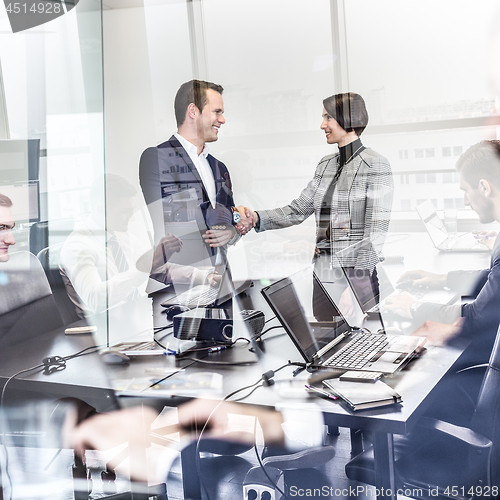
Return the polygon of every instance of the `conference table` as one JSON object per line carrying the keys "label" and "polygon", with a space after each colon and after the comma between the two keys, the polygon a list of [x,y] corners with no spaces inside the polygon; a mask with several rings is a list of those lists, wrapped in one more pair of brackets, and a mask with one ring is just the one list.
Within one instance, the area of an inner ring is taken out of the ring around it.
{"label": "conference table", "polygon": [[[294,367],[287,367],[276,375],[276,384],[271,388],[261,388],[245,399],[245,403],[272,408],[299,407],[303,410],[321,411],[326,425],[372,431],[376,468],[376,487],[384,492],[384,497],[396,498],[393,435],[407,435],[429,406],[438,384],[451,369],[461,354],[460,350],[447,347],[429,347],[421,357],[410,362],[406,368],[384,381],[402,396],[402,403],[379,408],[354,412],[339,403],[308,395],[303,388],[309,374],[305,371],[293,377]],[[109,379],[131,379],[142,376],[148,370],[186,369],[192,372],[213,371],[222,374],[223,386],[220,396],[225,396],[242,387],[258,381],[264,371],[281,366],[289,361],[302,361],[300,355],[283,331],[276,329],[264,335],[265,355],[258,360],[247,342],[237,342],[231,349],[206,355],[205,359],[213,362],[236,363],[210,366],[190,359],[177,359],[173,356],[160,356],[136,358],[128,365],[103,366],[97,353],[70,360],[64,370],[47,375],[40,371],[21,373],[10,383],[13,390],[19,384],[55,397],[79,397],[100,411],[106,411],[116,403]],[[42,358],[49,355],[69,355],[91,346],[93,342],[90,336],[77,335],[67,336],[61,330],[48,333],[30,341],[11,346],[0,354],[0,381],[2,385],[13,374],[40,363]],[[443,255],[433,249],[420,253],[421,258],[412,260],[416,252],[409,252],[403,267],[400,262],[392,269],[386,268],[394,275],[406,269],[417,267],[444,271],[460,267],[473,268],[487,267],[489,258],[487,254],[468,255],[464,260],[465,254]],[[259,291],[267,280],[256,280],[251,288],[241,294],[233,308],[262,310],[268,319],[273,316]],[[169,326],[159,304],[165,298],[164,293],[154,296],[155,327]],[[184,481],[185,497],[200,498],[199,484]],[[162,404],[175,406],[186,398],[162,398]],[[183,468],[190,466],[193,455],[183,458]],[[246,334],[236,330],[234,335]],[[168,329],[157,336],[165,336]],[[417,242],[423,236],[416,235]],[[270,325],[278,325],[275,319]]]}

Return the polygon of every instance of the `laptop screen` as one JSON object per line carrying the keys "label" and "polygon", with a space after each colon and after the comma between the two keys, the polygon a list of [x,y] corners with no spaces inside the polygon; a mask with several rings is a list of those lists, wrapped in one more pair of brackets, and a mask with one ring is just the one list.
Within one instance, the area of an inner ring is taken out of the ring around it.
{"label": "laptop screen", "polygon": [[425,226],[432,241],[435,246],[441,245],[448,237],[448,233],[444,224],[437,214],[436,210],[433,204],[430,200],[426,200],[426,201],[418,205],[416,209]]}
{"label": "laptop screen", "polygon": [[[318,278],[313,273],[313,280],[311,284],[310,275],[302,272],[287,278],[283,279],[261,290],[263,295],[290,337],[306,361],[311,362],[314,354],[341,334],[350,330],[350,327],[332,301]],[[307,319],[303,305],[299,299],[296,290],[300,290],[302,295],[307,289],[308,295],[312,300],[314,288],[314,308],[322,311],[322,318],[327,317],[332,319],[315,324],[314,319],[311,325]]]}

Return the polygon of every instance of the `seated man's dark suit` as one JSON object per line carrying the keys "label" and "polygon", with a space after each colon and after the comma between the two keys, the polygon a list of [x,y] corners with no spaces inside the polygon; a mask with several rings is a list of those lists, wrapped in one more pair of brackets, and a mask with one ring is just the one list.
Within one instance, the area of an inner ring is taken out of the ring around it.
{"label": "seated man's dark suit", "polygon": [[[490,269],[475,272],[476,282],[475,291],[477,295],[473,301],[461,306],[462,310],[463,323],[459,333],[449,341],[447,345],[466,348],[446,378],[439,384],[434,404],[429,413],[440,418],[445,418],[459,424],[463,424],[469,416],[468,412],[473,410],[475,401],[482,382],[484,373],[484,369],[467,369],[474,366],[487,364],[492,351],[500,321],[500,235],[496,240],[493,248]],[[453,281],[457,281],[457,288],[459,288],[460,272],[448,273],[448,285],[451,286]],[[471,272],[465,272],[469,277]]]}
{"label": "seated man's dark suit", "polygon": [[173,256],[171,261],[181,264],[192,265],[199,267],[208,263],[214,264],[215,252],[200,238],[211,226],[220,225],[232,226],[232,215],[231,208],[234,204],[230,175],[225,165],[209,154],[207,158],[214,177],[216,189],[216,205],[213,209],[199,173],[193,164],[189,156],[176,137],[172,136],[169,140],[157,146],[146,149],[141,156],[139,174],[142,191],[152,218],[155,234],[155,244],[168,233],[173,234],[183,240],[183,247],[180,253]]}

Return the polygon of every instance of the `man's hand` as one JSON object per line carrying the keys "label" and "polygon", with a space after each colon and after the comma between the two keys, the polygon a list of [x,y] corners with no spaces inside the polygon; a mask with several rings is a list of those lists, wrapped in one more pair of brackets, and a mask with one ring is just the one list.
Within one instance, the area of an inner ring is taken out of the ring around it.
{"label": "man's hand", "polygon": [[209,285],[213,287],[219,287],[221,280],[222,282],[222,277],[223,276],[219,275],[215,270],[207,275],[206,280]]}
{"label": "man's hand", "polygon": [[174,253],[178,253],[182,248],[183,243],[180,239],[173,235],[167,232],[167,235],[161,239],[154,252],[153,259],[152,269],[155,270],[159,267],[168,262]]}
{"label": "man's hand", "polygon": [[402,292],[402,293],[393,295],[388,297],[385,302],[383,308],[382,312],[391,312],[396,314],[404,318],[412,319],[410,308],[417,300],[407,292]]}
{"label": "man's hand", "polygon": [[[284,434],[281,426],[283,419],[281,413],[271,410],[258,408],[254,406],[225,402],[219,405],[219,401],[197,399],[178,407],[178,416],[179,426],[186,432],[191,432],[193,438],[197,436],[207,421],[206,432],[205,436],[212,438],[225,438],[228,430],[229,415],[245,415],[257,417],[262,428],[266,445],[273,444],[284,444]],[[232,431],[231,439],[253,444],[255,438],[247,432],[236,433]]]}
{"label": "man's hand", "polygon": [[400,283],[409,281],[413,281],[412,286],[418,288],[445,288],[447,281],[447,274],[437,274],[429,272],[422,270],[415,270],[406,272],[400,277],[397,283]]}
{"label": "man's hand", "polygon": [[206,243],[210,245],[210,247],[220,247],[226,245],[231,239],[235,233],[233,229],[210,229],[204,233],[202,236]]}
{"label": "man's hand", "polygon": [[150,272],[154,273],[171,258],[173,254],[179,252],[182,248],[182,241],[174,235],[167,233],[167,235],[161,239],[155,250],[150,249],[137,260],[136,266],[139,271],[150,273]]}
{"label": "man's hand", "polygon": [[69,448],[74,448],[77,453],[82,455],[84,450],[107,450],[118,446],[124,443],[128,443],[130,460],[134,465],[131,469],[131,474],[135,479],[147,482],[149,468],[146,460],[143,460],[146,448],[150,445],[149,435],[151,431],[151,425],[158,415],[156,411],[146,406],[142,407],[137,406],[105,414],[100,414],[85,420],[77,426],[67,430],[66,439]]}
{"label": "man's hand", "polygon": [[496,231],[473,231],[473,234],[474,238],[478,240],[478,242],[482,244],[491,250],[492,250],[495,242],[495,240],[498,234]]}
{"label": "man's hand", "polygon": [[460,332],[461,326],[464,318],[459,318],[451,324],[440,323],[428,320],[411,335],[427,337],[427,345],[441,346],[445,344]]}
{"label": "man's hand", "polygon": [[241,219],[239,223],[235,227],[238,232],[242,235],[246,234],[252,229],[253,229],[258,221],[258,214],[255,212],[253,212],[248,208],[241,205],[235,208],[240,215]]}

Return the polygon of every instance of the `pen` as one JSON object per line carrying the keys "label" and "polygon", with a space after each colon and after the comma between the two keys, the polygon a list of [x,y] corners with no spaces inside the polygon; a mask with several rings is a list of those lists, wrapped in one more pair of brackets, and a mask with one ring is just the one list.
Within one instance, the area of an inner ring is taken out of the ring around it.
{"label": "pen", "polygon": [[331,394],[313,386],[305,384],[305,386],[307,390],[318,394],[333,400],[337,400],[338,398],[335,396]]}

